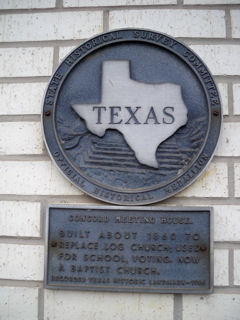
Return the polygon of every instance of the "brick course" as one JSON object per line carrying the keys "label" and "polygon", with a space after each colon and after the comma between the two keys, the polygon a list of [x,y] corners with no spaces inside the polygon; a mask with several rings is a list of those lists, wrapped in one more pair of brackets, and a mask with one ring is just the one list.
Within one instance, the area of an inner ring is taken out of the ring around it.
{"label": "brick course", "polygon": [[16,314],[18,320],[38,320],[38,288],[12,287],[0,287],[0,295],[1,297],[0,301],[1,319],[16,320]]}
{"label": "brick course", "polygon": [[0,250],[1,254],[0,259],[0,279],[28,280],[34,280],[43,281],[43,269],[44,263],[43,259],[44,255],[43,256],[44,249],[43,245],[28,245],[8,244],[0,243]]}
{"label": "brick course", "polygon": [[[45,290],[45,319],[50,318],[53,320],[63,320],[69,317],[74,320],[78,320],[80,318],[93,319],[97,313],[98,320],[109,320],[114,319],[119,320],[124,319],[133,320],[137,319],[141,320],[154,319],[172,320],[173,318],[173,295],[145,294],[136,294],[126,293],[119,295],[115,293],[86,292],[62,291]],[[91,300],[91,307],[89,310],[89,300]]]}
{"label": "brick course", "polygon": [[4,32],[0,33],[0,41],[4,42],[15,41],[29,41],[54,40],[77,39],[84,39],[96,33],[102,32],[102,12],[85,11],[83,12],[48,13],[14,15],[4,15],[0,16],[0,22],[5,30]]}
{"label": "brick course", "polygon": [[1,48],[0,55],[0,77],[22,77],[47,76],[51,75],[52,71],[53,55],[53,48],[49,47],[45,48],[39,47],[31,47],[29,48]]}
{"label": "brick course", "polygon": [[192,319],[197,320],[209,319],[213,320],[226,319],[230,319],[237,320],[239,316],[238,317],[240,298],[240,294],[210,294],[212,295],[198,296],[199,295],[193,296],[183,296],[183,316],[184,320],[188,320]]}
{"label": "brick course", "polygon": [[40,122],[5,122],[0,124],[0,155],[21,154],[39,154],[43,153],[44,146],[43,145],[43,141]]}
{"label": "brick course", "polygon": [[[1,96],[0,105],[0,115],[14,115],[35,114],[40,114],[41,112],[42,102],[43,96],[47,83],[43,82],[37,82],[35,83],[4,83],[0,84],[0,92]],[[11,108],[8,107],[11,106]]]}
{"label": "brick course", "polygon": [[149,9],[147,10],[124,10],[110,11],[109,23],[111,29],[122,28],[126,26],[136,28],[144,28],[153,29],[157,31],[167,33],[176,37],[194,37],[207,38],[216,37],[221,38],[225,37],[224,11],[220,10],[215,11],[201,10],[171,10],[167,9],[161,10]]}
{"label": "brick course", "polygon": [[31,237],[41,237],[40,230],[40,202],[15,201],[0,201],[0,236]]}

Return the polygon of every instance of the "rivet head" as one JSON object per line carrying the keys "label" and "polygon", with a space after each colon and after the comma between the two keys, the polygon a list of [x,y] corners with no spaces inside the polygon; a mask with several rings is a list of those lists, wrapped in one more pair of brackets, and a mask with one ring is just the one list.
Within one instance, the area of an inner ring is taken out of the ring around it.
{"label": "rivet head", "polygon": [[45,111],[45,116],[50,116],[51,115],[51,111]]}
{"label": "rivet head", "polygon": [[220,115],[219,114],[219,112],[217,111],[213,111],[213,115],[216,116]]}
{"label": "rivet head", "polygon": [[203,244],[200,248],[201,251],[203,252],[207,250],[207,247],[204,245]]}
{"label": "rivet head", "polygon": [[53,240],[51,243],[51,247],[57,247],[57,242]]}

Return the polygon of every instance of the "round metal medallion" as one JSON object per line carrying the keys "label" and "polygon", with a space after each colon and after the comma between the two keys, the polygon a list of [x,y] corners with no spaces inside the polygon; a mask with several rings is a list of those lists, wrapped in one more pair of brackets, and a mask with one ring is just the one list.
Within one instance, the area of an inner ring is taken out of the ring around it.
{"label": "round metal medallion", "polygon": [[116,204],[132,205],[158,202],[179,192],[192,183],[203,171],[211,159],[218,140],[221,123],[221,110],[219,94],[212,76],[202,60],[189,48],[167,35],[148,30],[132,29],[122,29],[99,35],[85,42],[75,49],[64,59],[51,78],[45,95],[42,118],[46,145],[50,155],[61,172],[75,185],[88,194],[100,200]]}

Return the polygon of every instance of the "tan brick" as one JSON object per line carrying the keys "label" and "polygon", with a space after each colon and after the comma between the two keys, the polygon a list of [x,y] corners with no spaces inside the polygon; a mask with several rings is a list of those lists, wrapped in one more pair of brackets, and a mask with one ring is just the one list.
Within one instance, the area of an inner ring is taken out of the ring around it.
{"label": "tan brick", "polygon": [[227,4],[225,5],[230,4],[239,4],[239,0],[184,0],[184,2],[182,3],[189,5],[187,4],[196,5],[208,5]]}
{"label": "tan brick", "polygon": [[[231,15],[232,31],[232,37],[235,38],[240,38],[240,10],[231,10]],[[239,5],[239,0],[238,3]]]}
{"label": "tan brick", "polygon": [[228,88],[227,83],[218,83],[218,86],[221,98],[222,106],[222,111],[223,115],[228,115]]}
{"label": "tan brick", "polygon": [[237,84],[233,84],[233,111],[235,115],[240,115],[240,83],[235,83]]}
{"label": "tan brick", "polygon": [[0,287],[0,319],[5,320],[38,320],[38,288],[14,287]]}
{"label": "tan brick", "polygon": [[60,47],[59,52],[59,62],[60,62],[75,48],[77,47],[75,46],[69,46],[65,47]]}
{"label": "tan brick", "polygon": [[2,122],[0,125],[0,155],[23,154],[41,154],[44,148],[43,143],[42,135],[41,126],[40,122]]}
{"label": "tan brick", "polygon": [[207,65],[211,71],[215,75],[240,75],[240,58],[239,60],[240,52],[240,45],[191,45],[190,47],[200,56]]}
{"label": "tan brick", "polygon": [[236,132],[240,132],[240,123],[234,122],[229,122],[227,123],[223,123],[221,132],[220,137],[216,151],[216,155],[219,156],[240,156],[239,139],[238,134],[237,136]]}
{"label": "tan brick", "polygon": [[199,178],[191,185],[186,189],[178,194],[177,193],[177,197],[228,197],[228,180],[227,165],[224,163],[211,163],[207,169],[200,178]]}
{"label": "tan brick", "polygon": [[52,162],[48,161],[34,161],[30,162],[26,161],[22,162],[18,161],[2,161],[0,164],[1,175],[0,184],[0,193],[5,194],[40,195],[81,195],[82,192],[68,182],[68,180],[62,176],[62,175]]}
{"label": "tan brick", "polygon": [[1,97],[0,102],[0,115],[10,115],[31,114],[40,114],[41,112],[42,103],[44,92],[46,87],[46,83],[6,83],[4,84],[0,84],[0,93]]}
{"label": "tan brick", "polygon": [[115,1],[109,0],[83,0],[85,1],[79,0],[63,0],[63,5],[66,7],[97,7],[106,6],[108,7],[112,6],[133,5],[156,5],[161,4],[159,5],[170,4],[177,4],[177,0],[113,0]]}
{"label": "tan brick", "polygon": [[33,237],[40,237],[40,203],[36,202],[16,201],[0,201],[0,236],[10,236]]}
{"label": "tan brick", "polygon": [[235,181],[235,197],[240,197],[240,163],[235,163],[234,165]]}
{"label": "tan brick", "polygon": [[0,16],[0,24],[2,27],[0,33],[0,41],[4,42],[19,41],[54,40],[77,39],[87,38],[96,33],[102,32],[102,12],[98,11],[87,11],[81,12],[62,12],[40,13],[13,15],[4,15]]}
{"label": "tan brick", "polygon": [[8,244],[2,243],[0,246],[0,278],[3,279],[28,280],[33,280],[42,281],[43,279],[44,253],[44,247],[40,245],[24,245]]}
{"label": "tan brick", "polygon": [[55,1],[58,1],[56,0],[2,0],[0,6],[0,8],[1,10],[6,9],[26,9],[45,8],[51,8],[55,7]]}
{"label": "tan brick", "polygon": [[229,284],[228,271],[229,273],[228,258],[228,254],[229,254],[227,249],[215,249],[214,252],[214,285],[217,286],[226,286]]}
{"label": "tan brick", "polygon": [[239,312],[240,298],[240,294],[213,294],[209,295],[183,295],[183,320],[203,320],[207,319],[216,320],[239,320]]}
{"label": "tan brick", "polygon": [[240,241],[240,227],[239,229],[240,221],[240,206],[226,205],[218,205],[214,206],[214,240],[217,241]]}
{"label": "tan brick", "polygon": [[71,319],[74,320],[84,319],[111,320],[120,320],[124,319],[131,320],[160,320],[173,320],[173,299],[172,295],[154,294],[136,294],[126,293],[122,294],[112,293],[89,292],[67,291],[61,291],[45,290],[45,310],[44,319],[59,320]]}
{"label": "tan brick", "polygon": [[53,52],[53,48],[45,48],[35,47],[33,48],[1,48],[0,53],[0,77],[14,77],[37,76],[49,76],[52,72]]}
{"label": "tan brick", "polygon": [[240,251],[239,249],[235,249],[237,250],[234,250],[234,285],[238,285],[239,287],[240,283]]}
{"label": "tan brick", "polygon": [[162,10],[154,9],[149,9],[147,10],[119,10],[110,12],[110,28],[113,29],[127,27],[125,26],[136,28],[147,28],[166,33],[173,36],[180,37],[221,37],[225,37],[225,32],[224,11],[220,10],[170,10],[166,9]]}

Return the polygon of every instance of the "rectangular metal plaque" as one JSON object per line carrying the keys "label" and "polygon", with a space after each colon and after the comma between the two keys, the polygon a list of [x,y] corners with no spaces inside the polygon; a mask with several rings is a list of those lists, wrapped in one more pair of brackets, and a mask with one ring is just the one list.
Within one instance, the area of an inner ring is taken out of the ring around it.
{"label": "rectangular metal plaque", "polygon": [[97,207],[65,206],[49,206],[47,215],[46,238],[45,288],[109,291],[185,293],[210,293],[212,289],[213,270],[212,261],[212,242],[211,221],[212,217],[211,208],[194,208],[124,207],[101,206]]}

